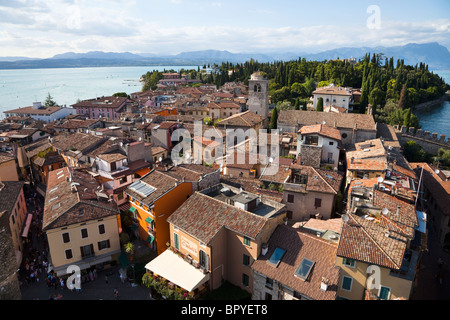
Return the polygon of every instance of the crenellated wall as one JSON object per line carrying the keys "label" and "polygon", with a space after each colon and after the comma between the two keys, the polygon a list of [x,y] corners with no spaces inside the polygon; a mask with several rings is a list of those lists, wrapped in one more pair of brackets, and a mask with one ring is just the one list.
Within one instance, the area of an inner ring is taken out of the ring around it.
{"label": "crenellated wall", "polygon": [[439,148],[450,149],[450,139],[444,135],[440,135],[437,133],[432,133],[429,131],[423,131],[422,129],[408,128],[406,126],[402,126],[400,130],[398,126],[393,127],[398,131],[400,131],[399,139],[402,146],[411,140],[415,141],[418,144],[427,152],[431,154],[437,154]]}

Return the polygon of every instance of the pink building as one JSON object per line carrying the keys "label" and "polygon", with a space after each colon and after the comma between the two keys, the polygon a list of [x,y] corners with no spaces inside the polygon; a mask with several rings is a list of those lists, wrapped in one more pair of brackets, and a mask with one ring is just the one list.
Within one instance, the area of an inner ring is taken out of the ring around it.
{"label": "pink building", "polygon": [[126,107],[131,101],[124,97],[115,97],[111,96],[109,97],[104,97],[82,101],[76,104],[72,105],[78,115],[82,115],[92,119],[97,119],[101,117],[107,117],[111,119],[119,119],[122,112],[126,111]]}

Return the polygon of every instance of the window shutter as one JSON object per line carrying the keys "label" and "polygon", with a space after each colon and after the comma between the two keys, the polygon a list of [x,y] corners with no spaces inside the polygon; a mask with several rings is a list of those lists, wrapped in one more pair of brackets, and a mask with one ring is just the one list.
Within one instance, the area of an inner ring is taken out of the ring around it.
{"label": "window shutter", "polygon": [[98,249],[100,252],[101,248],[101,242],[98,242]]}
{"label": "window shutter", "polygon": [[93,244],[90,244],[91,253],[90,251],[91,255],[95,254],[94,253],[94,248]]}
{"label": "window shutter", "polygon": [[83,247],[80,247],[81,255],[82,258],[84,258],[84,252]]}
{"label": "window shutter", "polygon": [[110,241],[108,238],[107,243],[107,248],[110,248]]}

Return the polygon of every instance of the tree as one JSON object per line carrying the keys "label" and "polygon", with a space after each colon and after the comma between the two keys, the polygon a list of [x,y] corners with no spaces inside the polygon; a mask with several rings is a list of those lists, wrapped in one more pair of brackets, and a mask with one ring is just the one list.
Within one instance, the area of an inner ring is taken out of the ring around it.
{"label": "tree", "polygon": [[269,128],[272,130],[278,129],[277,128],[278,110],[278,109],[279,108],[275,107],[272,112],[272,114],[270,123]]}
{"label": "tree", "polygon": [[321,96],[318,100],[317,105],[317,111],[319,112],[323,112],[323,99]]}
{"label": "tree", "polygon": [[415,141],[411,140],[404,145],[403,152],[406,159],[410,162],[423,162],[427,160],[427,156],[425,150],[418,144]]}
{"label": "tree", "polygon": [[400,94],[400,98],[398,103],[398,107],[399,109],[403,109],[405,107],[406,95],[406,87],[405,83],[402,87],[401,93]]}
{"label": "tree", "polygon": [[53,98],[50,94],[49,92],[48,95],[45,101],[44,106],[47,107],[53,107],[57,106],[57,104],[53,99]]}

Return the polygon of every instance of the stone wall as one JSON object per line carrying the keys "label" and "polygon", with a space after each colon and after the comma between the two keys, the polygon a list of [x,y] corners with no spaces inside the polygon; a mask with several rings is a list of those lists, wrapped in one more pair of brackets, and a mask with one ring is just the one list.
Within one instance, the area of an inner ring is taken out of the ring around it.
{"label": "stone wall", "polygon": [[402,146],[404,146],[408,141],[413,140],[423,148],[426,152],[431,154],[436,155],[440,148],[450,149],[450,140],[444,135],[440,135],[437,133],[430,133],[430,131],[424,131],[421,129],[409,128],[402,126],[400,130],[398,126],[394,126],[395,129],[400,131],[399,139]]}
{"label": "stone wall", "polygon": [[311,166],[315,168],[320,168],[321,161],[322,155],[322,148],[317,146],[313,146],[302,144],[300,146],[300,150],[299,157],[301,160],[301,164],[307,166]]}
{"label": "stone wall", "polygon": [[16,257],[9,224],[9,213],[5,211],[0,213],[0,300],[21,300],[21,294],[18,277]]}

